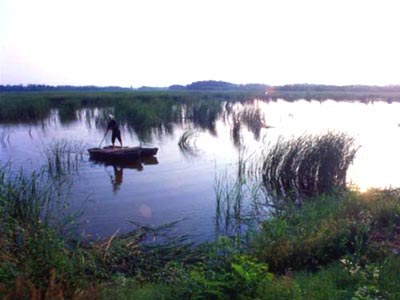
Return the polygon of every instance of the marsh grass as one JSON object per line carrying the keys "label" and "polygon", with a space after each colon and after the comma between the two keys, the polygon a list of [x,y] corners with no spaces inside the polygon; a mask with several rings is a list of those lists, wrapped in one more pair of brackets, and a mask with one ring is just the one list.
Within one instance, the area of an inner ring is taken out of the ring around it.
{"label": "marsh grass", "polygon": [[242,124],[240,118],[240,117],[235,114],[234,113],[232,117],[231,136],[234,146],[238,149],[240,149],[242,147],[243,141],[242,132],[241,134]]}
{"label": "marsh grass", "polygon": [[261,129],[267,127],[266,124],[265,117],[260,108],[259,107],[251,106],[246,106],[240,113],[240,121],[246,125],[249,130],[253,133],[255,139],[259,141]]}
{"label": "marsh grass", "polygon": [[261,130],[263,128],[267,128],[265,117],[260,108],[252,103],[248,104],[240,105],[236,107],[232,107],[232,105],[225,105],[225,113],[223,116],[226,123],[230,125],[231,129],[231,138],[235,147],[238,149],[243,146],[243,134],[242,129],[247,128],[253,135],[256,140],[260,140]]}
{"label": "marsh grass", "polygon": [[133,222],[134,227],[130,233],[121,235],[115,234],[106,240],[92,241],[77,238],[77,227],[80,212],[75,213],[68,211],[68,205],[63,196],[61,181],[48,174],[46,169],[38,173],[26,174],[22,171],[12,176],[6,167],[0,169],[0,212],[2,216],[0,227],[0,298],[12,299],[16,298],[43,299],[59,299],[68,298],[85,299],[96,296],[96,292],[93,288],[97,281],[106,281],[114,274],[121,274],[134,277],[136,282],[155,280],[159,277],[166,263],[173,260],[187,261],[192,253],[185,236],[173,236],[169,234],[175,223],[157,227],[139,225]]}
{"label": "marsh grass", "polygon": [[2,222],[0,226],[0,281],[6,284],[5,294],[0,290],[0,295],[6,295],[10,298],[19,297],[28,293],[32,299],[39,299],[51,285],[63,286],[64,295],[70,295],[85,277],[82,262],[85,258],[83,251],[70,252],[75,247],[66,243],[66,238],[75,228],[76,215],[65,213],[67,209],[67,203],[59,190],[63,188],[60,181],[56,182],[44,171],[37,172],[27,175],[22,171],[15,173],[8,172],[7,166],[0,171],[0,209],[2,216]]}
{"label": "marsh grass", "polygon": [[245,147],[240,147],[238,151],[237,161],[235,162],[233,170],[229,170],[216,174],[214,188],[216,199],[216,227],[219,232],[230,235],[234,235],[238,237],[242,237],[246,231],[253,227],[266,216],[265,207],[265,192],[263,186],[255,181],[252,175],[251,165],[253,161],[253,155],[248,153]]}
{"label": "marsh grass", "polygon": [[74,101],[69,99],[67,100],[62,102],[60,106],[58,108],[58,113],[60,120],[61,124],[67,124],[77,120],[78,116],[77,113],[80,108],[80,104],[78,101]]}
{"label": "marsh grass", "polygon": [[[247,239],[221,237],[217,241],[196,246],[188,243],[185,236],[178,237],[169,234],[175,223],[154,227],[135,223],[132,231],[126,234],[115,234],[105,240],[95,241],[79,241],[69,238],[62,229],[67,225],[50,207],[52,202],[57,200],[60,194],[50,175],[36,173],[29,176],[22,174],[10,176],[6,168],[0,171],[0,213],[4,217],[0,225],[0,297],[7,299],[132,299],[156,299],[160,298],[171,299],[330,299],[397,299],[400,294],[398,267],[400,263],[398,255],[393,255],[399,250],[400,232],[400,194],[398,190],[377,191],[372,190],[365,194],[354,192],[315,196],[301,206],[290,204],[267,220],[259,222],[260,230],[251,231]],[[221,176],[219,183],[220,210],[226,212],[232,219],[246,212],[246,199],[252,199],[247,176],[249,168],[243,166],[251,162],[247,155],[240,154],[238,158],[236,178],[228,182]],[[240,218],[241,225],[246,223]]]}
{"label": "marsh grass", "polygon": [[[7,92],[0,94],[0,120],[5,123],[35,123],[42,122],[49,117],[52,111],[56,111],[61,124],[68,124],[79,119],[79,110],[94,108],[110,110],[121,126],[125,126],[130,130],[134,130],[141,142],[150,142],[153,134],[162,131],[172,134],[173,124],[190,124],[203,130],[207,130],[211,135],[216,135],[216,120],[224,113],[224,107],[230,107],[225,103],[246,102],[261,94],[250,90],[245,92],[187,91],[153,91],[107,92],[74,91],[32,92],[17,93]],[[106,117],[100,116],[96,121],[97,128],[104,128],[107,123]]]}
{"label": "marsh grass", "polygon": [[271,219],[264,221],[260,234],[253,240],[256,251],[259,258],[268,262],[272,270],[283,272],[288,270],[303,269],[313,270],[318,266],[324,265],[344,257],[350,257],[351,262],[364,266],[368,261],[385,258],[392,251],[397,252],[396,242],[399,238],[398,227],[400,223],[399,215],[400,207],[398,203],[399,195],[392,193],[390,197],[385,197],[386,191],[372,193],[360,194],[356,192],[348,192],[315,197],[310,199],[300,207],[294,204],[287,206],[285,210],[273,215]]}
{"label": "marsh grass", "polygon": [[116,233],[108,239],[94,243],[93,246],[99,252],[102,257],[105,268],[112,274],[120,274],[124,276],[134,277],[137,282],[146,282],[159,279],[166,264],[173,261],[187,262],[195,260],[192,244],[188,240],[188,236],[184,235],[178,236],[171,234],[177,221],[156,227],[154,226],[143,225],[131,222],[135,227],[129,233],[123,234]]}
{"label": "marsh grass", "polygon": [[33,225],[43,222],[47,223],[50,199],[50,193],[45,193],[42,188],[45,181],[44,173],[39,173],[33,172],[29,178],[21,171],[9,178],[6,174],[11,173],[8,166],[2,168],[0,177],[0,181],[2,205],[2,211],[4,214],[5,218],[10,218],[20,223],[28,225],[32,224]]}
{"label": "marsh grass", "polygon": [[77,173],[79,170],[79,164],[82,160],[84,154],[86,150],[86,146],[80,141],[73,141],[62,139],[53,142],[48,146],[44,149],[43,153],[47,162],[47,169],[49,174],[55,176],[60,176],[70,174],[73,172]]}
{"label": "marsh grass", "polygon": [[[254,232],[249,244],[244,243],[240,240],[223,237],[212,243],[204,244],[194,249],[198,259],[182,263],[178,261],[169,261],[158,278],[151,281],[139,283],[130,277],[118,275],[112,286],[103,290],[106,297],[118,297],[129,300],[133,294],[138,299],[159,298],[160,294],[167,299],[397,299],[400,294],[398,267],[400,263],[399,257],[391,252],[390,242],[394,238],[388,236],[385,244],[373,234],[376,230],[380,231],[391,226],[377,221],[391,210],[394,223],[399,224],[398,192],[394,190],[388,191],[372,191],[365,195],[354,192],[338,195],[318,196],[307,201],[302,207],[292,204],[283,212],[264,222],[260,231]],[[380,254],[376,252],[376,243],[384,250]],[[376,204],[382,200],[385,204]],[[361,244],[357,240],[364,240]]]}
{"label": "marsh grass", "polygon": [[262,167],[262,175],[263,181],[267,189],[277,198],[284,198],[294,200],[298,200],[303,197],[307,197],[320,194],[328,193],[336,189],[346,188],[346,173],[356,154],[357,150],[354,139],[342,133],[334,133],[330,132],[319,136],[303,136],[287,141],[281,139],[274,145],[270,148],[265,157]]}
{"label": "marsh grass", "polygon": [[0,120],[5,123],[18,123],[22,122],[29,123],[36,123],[45,119],[45,118],[49,117],[51,109],[51,104],[49,100],[43,94],[37,93],[32,93],[26,94],[22,93],[0,93]]}

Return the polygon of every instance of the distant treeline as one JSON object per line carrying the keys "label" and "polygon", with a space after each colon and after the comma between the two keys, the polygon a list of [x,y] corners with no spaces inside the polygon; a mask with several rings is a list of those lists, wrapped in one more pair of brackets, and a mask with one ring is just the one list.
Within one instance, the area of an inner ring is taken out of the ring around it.
{"label": "distant treeline", "polygon": [[185,91],[190,92],[194,91],[229,92],[251,91],[263,94],[265,93],[272,97],[277,96],[279,97],[285,95],[290,98],[294,94],[302,93],[305,95],[320,95],[344,93],[351,94],[359,94],[361,93],[370,95],[374,94],[376,95],[388,93],[395,93],[400,94],[400,85],[379,86],[359,85],[350,85],[344,86],[316,84],[295,84],[276,86],[271,86],[264,84],[253,83],[251,84],[236,84],[223,81],[208,80],[206,81],[197,81],[187,85],[172,85],[168,87],[157,87],[143,86],[138,88],[113,86],[100,87],[91,85],[87,86],[83,86],[61,85],[55,86],[39,84],[19,85],[0,85],[0,92],[44,92],[49,91],[62,92],[66,91],[89,92],[120,92],[139,91],[143,92],[150,91]]}
{"label": "distant treeline", "polygon": [[182,90],[197,91],[195,90],[202,91],[233,91],[238,90],[236,91],[243,90],[261,90],[265,91],[268,85],[262,84],[235,84],[227,82],[221,81],[216,81],[210,80],[208,81],[197,81],[185,86],[181,85],[173,85],[168,88],[171,90]]}
{"label": "distant treeline", "polygon": [[140,91],[157,91],[168,90],[175,91],[179,90],[188,91],[231,91],[254,90],[259,90],[263,91],[269,86],[262,84],[237,84],[221,81],[200,81],[194,82],[188,85],[173,85],[169,87],[157,87],[143,86],[139,88],[130,88],[114,86],[101,87],[95,86],[77,86],[65,85],[57,86],[33,84],[25,85],[0,85],[0,92],[21,92],[25,91],[29,92],[36,91],[95,91],[118,92],[137,90]]}
{"label": "distant treeline", "polygon": [[76,86],[66,85],[54,86],[48,85],[32,84],[27,85],[0,85],[0,92],[32,92],[39,91],[37,92],[46,91],[105,91],[109,92],[128,91],[133,89],[131,88],[127,88],[115,86],[102,87],[94,86]]}
{"label": "distant treeline", "polygon": [[380,86],[354,85],[342,86],[314,84],[296,84],[277,86],[272,86],[264,84],[237,84],[221,81],[207,80],[209,81],[197,81],[187,85],[172,85],[168,87],[157,87],[143,86],[138,88],[113,86],[100,87],[98,86],[78,86],[64,85],[56,86],[36,84],[22,85],[0,85],[0,92],[16,92],[53,91],[88,91],[111,92],[142,91],[163,91],[167,90],[174,91],[256,91],[268,91],[268,93],[304,92],[311,93],[339,92],[352,93],[400,93],[400,85]]}

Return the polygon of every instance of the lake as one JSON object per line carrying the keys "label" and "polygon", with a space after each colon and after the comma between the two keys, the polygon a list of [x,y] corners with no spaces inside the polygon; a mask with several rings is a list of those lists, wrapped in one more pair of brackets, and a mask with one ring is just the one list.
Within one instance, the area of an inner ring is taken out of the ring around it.
{"label": "lake", "polygon": [[[180,220],[173,230],[178,234],[189,234],[194,242],[212,240],[222,231],[217,214],[216,187],[222,178],[234,177],[236,166],[240,155],[253,158],[281,137],[288,139],[306,134],[320,134],[332,131],[345,133],[354,138],[359,148],[355,159],[348,171],[347,182],[362,192],[370,188],[400,187],[398,172],[400,164],[400,104],[377,101],[365,103],[354,101],[334,101],[300,100],[292,102],[279,99],[275,101],[255,100],[247,103],[234,103],[228,106],[221,101],[222,108],[210,128],[199,126],[189,118],[183,117],[181,122],[172,123],[166,128],[153,129],[144,139],[131,127],[124,124],[121,128],[124,145],[159,147],[156,159],[128,165],[107,165],[91,161],[86,151],[79,161],[79,166],[72,175],[69,201],[72,209],[83,208],[81,229],[92,238],[99,238],[129,231],[135,226],[129,222],[156,226]],[[77,144],[82,149],[98,146],[104,134],[104,124],[99,117],[104,114],[105,108],[78,108],[71,120],[66,121],[60,118],[59,109],[52,109],[48,118],[35,123],[0,124],[0,158],[2,162],[11,162],[13,171],[22,167],[27,171],[36,170],[46,164],[46,150],[59,141],[68,141]],[[185,148],[178,145],[180,138],[188,129],[192,133]],[[247,117],[235,131],[235,118],[244,110]],[[104,144],[110,144],[110,133]]]}

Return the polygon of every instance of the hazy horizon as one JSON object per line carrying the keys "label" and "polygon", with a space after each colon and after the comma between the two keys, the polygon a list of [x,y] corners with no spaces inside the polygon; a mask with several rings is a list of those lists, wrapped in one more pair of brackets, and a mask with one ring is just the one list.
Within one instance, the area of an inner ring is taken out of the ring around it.
{"label": "hazy horizon", "polygon": [[[39,86],[60,87],[67,86],[80,88],[78,87],[92,87],[105,88],[109,87],[122,88],[130,88],[134,89],[147,88],[155,88],[166,89],[170,87],[175,85],[179,85],[186,86],[186,84],[174,83],[170,85],[166,86],[150,86],[146,85],[138,86],[106,85],[96,85],[92,84],[82,85],[76,85],[62,84],[54,85],[43,83],[26,83],[24,84],[20,83],[15,84],[0,84],[0,86],[20,86],[27,87],[31,85],[35,86],[35,85]],[[258,84],[272,87],[276,86],[295,85],[300,85],[331,86],[342,87],[355,86],[378,87],[400,87],[400,84],[375,85],[359,84],[337,85],[326,83],[328,84],[304,83],[294,83],[286,84],[284,83],[280,85],[273,85],[266,83],[255,82],[247,83],[234,83],[223,80],[211,80],[217,82],[223,82],[230,83],[238,85],[247,85]],[[210,80],[199,80],[198,82],[205,82]]]}

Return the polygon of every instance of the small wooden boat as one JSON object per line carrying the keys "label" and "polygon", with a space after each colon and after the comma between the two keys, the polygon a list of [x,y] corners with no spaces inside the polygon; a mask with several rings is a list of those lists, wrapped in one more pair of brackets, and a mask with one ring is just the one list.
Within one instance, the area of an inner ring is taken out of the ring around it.
{"label": "small wooden boat", "polygon": [[139,147],[119,147],[115,146],[114,148],[111,146],[107,146],[102,148],[94,148],[88,149],[89,154],[90,158],[98,160],[116,161],[120,161],[135,160],[145,157],[153,156],[157,154],[158,148],[148,148],[137,146]]}

